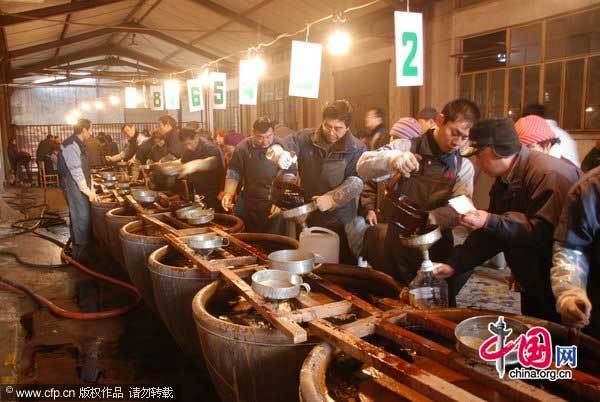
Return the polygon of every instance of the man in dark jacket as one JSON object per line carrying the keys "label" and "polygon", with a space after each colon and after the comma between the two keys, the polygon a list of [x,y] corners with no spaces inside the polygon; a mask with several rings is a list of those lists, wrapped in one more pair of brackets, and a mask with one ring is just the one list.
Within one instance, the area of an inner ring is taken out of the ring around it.
{"label": "man in dark jacket", "polygon": [[522,289],[521,298],[522,313],[528,315],[559,322],[550,283],[550,269],[552,265],[552,245],[554,229],[558,223],[569,189],[579,178],[578,169],[573,165],[539,152],[531,151],[520,143],[511,119],[488,119],[480,122],[471,129],[472,147],[466,150],[465,154],[474,155],[482,170],[496,179],[490,193],[489,211],[476,210],[461,216],[461,224],[472,230],[464,244],[455,248],[447,263],[436,268],[435,275],[443,278],[469,271],[500,252],[504,253],[513,274]]}
{"label": "man in dark jacket", "polygon": [[52,145],[54,145],[54,137],[52,134],[48,134],[46,138],[41,141],[38,145],[36,152],[36,162],[38,162],[38,165],[42,163],[43,163],[44,160],[46,155],[51,152],[52,148]]}
{"label": "man in dark jacket", "polygon": [[164,115],[159,118],[159,131],[164,134],[166,138],[167,148],[170,153],[178,158],[180,158],[183,154],[185,149],[181,141],[180,137],[178,133],[177,125],[177,121],[173,117],[169,115]]}
{"label": "man in dark jacket", "polygon": [[578,328],[600,340],[600,218],[598,214],[600,210],[600,168],[595,168],[574,185],[569,192],[555,235],[551,281],[557,309],[561,316],[562,324]]}
{"label": "man in dark jacket", "polygon": [[383,109],[379,107],[370,108],[365,115],[365,126],[369,131],[368,136],[369,140],[367,144],[368,150],[375,150],[389,143],[390,139],[389,131],[384,124],[385,115]]}
{"label": "man in dark jacket", "polygon": [[[322,125],[317,129],[306,129],[284,139],[285,149],[296,152],[302,187],[307,197],[315,197],[318,210],[309,215],[307,224],[311,226],[321,226],[335,231],[340,236],[340,262],[353,264],[357,261],[350,248],[346,232],[346,226],[352,223],[357,214],[357,202],[364,185],[356,171],[356,163],[367,147],[350,132],[353,110],[349,102],[345,100],[338,100],[324,108]],[[294,159],[289,152],[285,152],[275,160],[281,169],[289,169]]]}
{"label": "man in dark jacket", "polygon": [[[430,250],[432,261],[445,261],[452,251],[453,243],[452,229],[459,225],[459,215],[448,204],[449,199],[459,196],[472,197],[474,169],[472,163],[460,155],[460,148],[467,142],[471,128],[479,118],[479,111],[476,105],[469,100],[457,99],[448,103],[437,117],[437,125],[413,141],[402,138],[394,141],[378,150],[364,153],[358,163],[357,171],[364,180],[375,180],[394,175],[387,185],[400,194],[406,196],[422,210],[428,212],[429,224],[441,226],[442,238]],[[388,224],[384,247],[386,262],[381,268],[407,286],[414,278],[423,260],[422,253],[418,250],[400,246],[398,241],[401,231],[395,224]],[[455,305],[455,297],[468,278],[468,273],[453,279],[449,284],[450,304]],[[389,223],[393,209],[386,205],[386,212]]]}
{"label": "man in dark jacket", "polygon": [[242,217],[245,224],[246,231],[251,232],[281,234],[280,219],[276,217],[269,219],[273,209],[273,205],[270,199],[270,194],[273,181],[277,174],[277,168],[266,156],[268,149],[274,144],[281,144],[281,140],[274,136],[274,123],[266,117],[261,117],[254,122],[252,136],[245,139],[236,146],[228,166],[222,203],[223,209],[227,211],[232,209],[232,201],[238,187],[241,183],[244,202],[247,206]]}
{"label": "man in dark jacket", "polygon": [[134,157],[137,151],[138,145],[138,139],[139,133],[137,133],[133,125],[129,124],[124,124],[121,129],[123,134],[127,137],[127,143],[124,148],[121,152],[114,155],[109,156],[105,156],[105,158],[108,162],[129,161]]}
{"label": "man in dark jacket", "polygon": [[224,161],[220,150],[216,145],[200,137],[198,133],[192,129],[188,128],[179,129],[180,142],[185,150],[181,158],[183,165],[180,176],[189,176],[190,190],[193,193],[204,196],[204,202],[210,207],[218,211],[222,209],[217,197],[223,188],[225,174]]}
{"label": "man in dark jacket", "polygon": [[100,142],[95,136],[91,136],[83,142],[86,148],[86,152],[88,157],[89,164],[91,168],[102,167],[105,163],[105,155]]}

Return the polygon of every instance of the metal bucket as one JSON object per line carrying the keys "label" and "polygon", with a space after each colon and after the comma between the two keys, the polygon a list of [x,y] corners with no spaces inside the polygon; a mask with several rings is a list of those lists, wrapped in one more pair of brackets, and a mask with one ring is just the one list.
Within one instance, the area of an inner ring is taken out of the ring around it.
{"label": "metal bucket", "polygon": [[[154,251],[148,258],[148,265],[154,298],[160,317],[182,350],[188,353],[193,353],[200,359],[200,349],[196,329],[193,322],[191,305],[193,299],[197,292],[211,282],[200,270],[181,267],[163,263],[174,255],[169,251],[169,247],[165,246]],[[297,247],[298,243],[295,239],[283,236],[265,234],[243,233],[233,235],[251,245],[263,242],[269,242],[277,248],[285,249]]]}
{"label": "metal bucket", "polygon": [[106,226],[105,218],[105,214],[112,209],[118,207],[118,202],[107,202],[91,201],[91,213],[92,231],[94,237],[101,247],[108,247],[108,236]]}
{"label": "metal bucket", "polygon": [[122,246],[119,234],[122,227],[127,224],[137,219],[137,215],[135,211],[130,208],[122,207],[109,210],[105,215],[105,222],[106,226],[108,251],[113,258],[124,268],[125,266]]}
{"label": "metal bucket", "polygon": [[[229,290],[220,286],[219,282],[213,282],[200,291],[194,298],[192,306],[199,339],[206,366],[219,396],[223,402],[237,401],[260,402],[298,401],[299,375],[303,360],[316,343],[293,344],[278,330],[250,327],[223,321],[212,315],[206,307],[220,298]],[[377,271],[334,264],[328,264],[323,271],[315,271],[328,279],[343,285],[337,278],[347,278],[357,285],[367,289],[376,288],[378,295],[385,296],[398,295],[398,289],[391,278]]]}

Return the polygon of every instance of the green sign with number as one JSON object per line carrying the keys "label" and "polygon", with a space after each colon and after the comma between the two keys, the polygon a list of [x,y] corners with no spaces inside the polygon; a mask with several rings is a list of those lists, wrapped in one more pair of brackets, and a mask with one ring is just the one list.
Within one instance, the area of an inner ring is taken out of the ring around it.
{"label": "green sign with number", "polygon": [[418,13],[403,12],[395,11],[396,67],[396,86],[419,86],[423,85],[423,43],[422,20],[422,14]]}
{"label": "green sign with number", "polygon": [[204,101],[202,87],[202,79],[195,79],[193,80],[189,80],[186,82],[187,86],[187,93],[189,109],[190,112],[194,112],[204,110]]}
{"label": "green sign with number", "polygon": [[150,98],[151,102],[150,102],[152,111],[153,110],[164,110],[164,104],[163,87],[161,86],[151,86],[150,89]]}
{"label": "green sign with number", "polygon": [[212,105],[214,109],[226,109],[226,74],[221,72],[210,72],[211,97]]}

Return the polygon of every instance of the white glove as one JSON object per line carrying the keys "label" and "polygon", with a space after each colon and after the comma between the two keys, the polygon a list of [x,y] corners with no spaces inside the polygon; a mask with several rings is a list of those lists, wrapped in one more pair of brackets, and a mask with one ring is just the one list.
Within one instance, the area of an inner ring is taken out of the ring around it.
{"label": "white glove", "polygon": [[330,195],[325,194],[325,195],[318,196],[314,198],[315,200],[316,205],[319,210],[323,212],[332,209],[335,205],[334,198]]}
{"label": "white glove", "polygon": [[410,152],[403,152],[394,158],[393,163],[393,168],[401,172],[404,177],[410,177],[411,173],[419,169],[419,160],[421,157]]}
{"label": "white glove", "polygon": [[278,167],[281,169],[285,170],[290,168],[292,164],[296,162],[297,158],[298,157],[292,156],[290,152],[284,151],[279,157],[277,161]]}
{"label": "white glove", "polygon": [[558,302],[558,308],[561,318],[563,324],[572,327],[581,328],[589,325],[592,305],[587,296],[583,295],[568,295],[561,298]]}
{"label": "white glove", "polygon": [[233,201],[233,195],[231,194],[224,194],[222,200],[221,199],[221,204],[223,209],[228,212],[233,208],[233,204],[232,199]]}

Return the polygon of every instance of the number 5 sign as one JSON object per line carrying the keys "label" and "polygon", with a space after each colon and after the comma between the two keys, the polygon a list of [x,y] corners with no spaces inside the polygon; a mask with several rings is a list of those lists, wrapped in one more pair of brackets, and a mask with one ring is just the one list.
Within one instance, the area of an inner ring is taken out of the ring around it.
{"label": "number 5 sign", "polygon": [[423,42],[422,19],[422,13],[417,13],[403,12],[395,11],[394,18],[395,16],[396,81],[396,86],[419,86],[423,85]]}
{"label": "number 5 sign", "polygon": [[210,72],[210,92],[213,109],[226,109],[226,73],[216,72]]}

